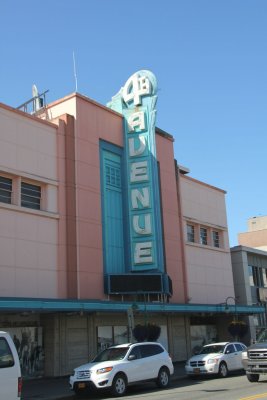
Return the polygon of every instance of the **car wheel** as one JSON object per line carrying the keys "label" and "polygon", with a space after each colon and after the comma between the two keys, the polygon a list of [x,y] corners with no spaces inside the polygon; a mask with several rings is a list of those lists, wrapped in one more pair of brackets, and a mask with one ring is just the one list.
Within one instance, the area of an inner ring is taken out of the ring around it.
{"label": "car wheel", "polygon": [[111,390],[113,395],[119,397],[124,395],[127,389],[127,380],[125,375],[123,374],[118,374],[113,378],[112,388]]}
{"label": "car wheel", "polygon": [[159,372],[158,375],[156,382],[158,387],[163,388],[165,388],[169,386],[170,382],[170,373],[167,367],[162,367]]}
{"label": "car wheel", "polygon": [[258,382],[259,380],[259,374],[247,374],[247,379],[251,382]]}
{"label": "car wheel", "polygon": [[228,376],[228,370],[227,366],[225,362],[221,362],[219,366],[219,371],[218,373],[220,377],[224,378]]}

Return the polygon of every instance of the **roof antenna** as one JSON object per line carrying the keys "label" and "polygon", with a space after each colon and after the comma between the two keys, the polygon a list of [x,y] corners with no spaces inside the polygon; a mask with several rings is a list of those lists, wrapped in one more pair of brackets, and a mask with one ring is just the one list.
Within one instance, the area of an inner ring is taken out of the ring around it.
{"label": "roof antenna", "polygon": [[75,91],[76,93],[78,88],[77,83],[77,79],[76,68],[75,55],[73,50],[73,63],[74,71],[75,87]]}

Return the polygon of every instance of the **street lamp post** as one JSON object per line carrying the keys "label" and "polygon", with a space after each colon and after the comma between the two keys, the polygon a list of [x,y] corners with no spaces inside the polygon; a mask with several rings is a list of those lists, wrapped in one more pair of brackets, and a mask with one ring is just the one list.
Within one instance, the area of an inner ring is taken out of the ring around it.
{"label": "street lamp post", "polygon": [[230,296],[228,296],[225,300],[225,312],[230,312],[230,306],[229,308],[230,304],[229,305],[228,300],[232,299],[234,302],[234,321],[238,320],[237,319],[237,298]]}

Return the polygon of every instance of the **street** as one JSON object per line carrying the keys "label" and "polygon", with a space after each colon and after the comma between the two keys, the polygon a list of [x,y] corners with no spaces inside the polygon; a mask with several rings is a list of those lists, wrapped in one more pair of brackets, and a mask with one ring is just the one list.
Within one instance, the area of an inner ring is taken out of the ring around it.
{"label": "street", "polygon": [[[245,375],[235,375],[224,379],[215,378],[187,379],[187,378],[178,380],[172,383],[169,389],[165,390],[158,390],[153,383],[148,383],[143,387],[139,386],[129,387],[127,396],[124,396],[123,399],[128,400],[132,399],[157,400],[196,400],[212,400],[216,399],[221,400],[246,400],[267,399],[267,378],[262,379],[257,383],[249,383]],[[84,397],[88,399],[115,399],[108,394],[98,394]]]}

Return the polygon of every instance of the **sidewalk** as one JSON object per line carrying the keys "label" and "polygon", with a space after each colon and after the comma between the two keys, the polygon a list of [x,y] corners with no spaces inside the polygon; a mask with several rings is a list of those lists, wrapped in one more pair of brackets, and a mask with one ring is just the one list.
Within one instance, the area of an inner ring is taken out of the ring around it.
{"label": "sidewalk", "polygon": [[[69,388],[69,382],[68,384],[69,377],[61,377],[57,378],[43,378],[23,381],[22,400],[73,400],[77,398]],[[171,377],[171,381],[183,378],[185,376],[184,367],[184,362],[178,362],[174,364],[174,373]]]}

